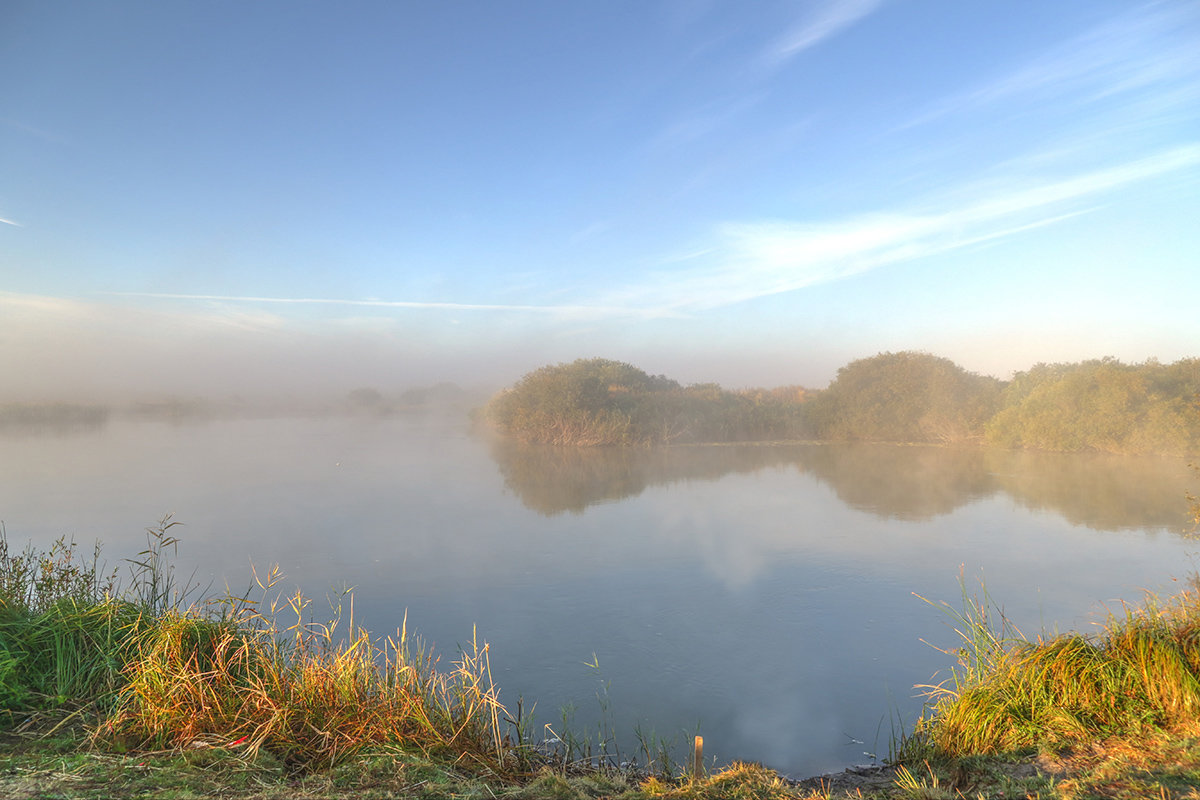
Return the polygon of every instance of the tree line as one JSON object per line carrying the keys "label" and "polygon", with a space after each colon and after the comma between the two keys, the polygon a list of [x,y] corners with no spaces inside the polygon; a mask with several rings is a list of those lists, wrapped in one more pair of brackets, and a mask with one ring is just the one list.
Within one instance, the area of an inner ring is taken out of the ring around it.
{"label": "tree line", "polygon": [[662,375],[653,376],[629,364],[595,357],[541,368],[525,375],[515,386],[494,396],[486,408],[486,417],[503,432],[523,441],[552,444],[591,445],[623,445],[742,441],[804,437],[803,402],[805,391],[799,387],[749,391],[730,391],[711,383],[686,386]]}
{"label": "tree line", "polygon": [[921,352],[883,353],[846,364],[823,391],[791,386],[763,389],[728,390],[712,383],[687,385],[622,362],[598,358],[542,367],[491,398],[484,416],[504,434],[524,442],[570,445],[627,445],[784,440],[968,443],[1074,452],[1087,451],[1181,455],[1200,452],[1200,359],[1192,358],[1165,365],[1153,360],[1131,365],[1109,358],[1065,364],[1038,364],[1006,381],[969,372],[950,360]]}

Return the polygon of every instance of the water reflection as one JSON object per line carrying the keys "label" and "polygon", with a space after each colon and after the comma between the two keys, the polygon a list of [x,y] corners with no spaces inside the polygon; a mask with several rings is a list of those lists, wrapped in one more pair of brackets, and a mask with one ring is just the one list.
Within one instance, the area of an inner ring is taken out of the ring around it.
{"label": "water reflection", "polygon": [[110,416],[110,409],[103,406],[84,406],[64,404],[0,404],[0,434],[6,436],[39,436],[46,435],[65,436],[98,431],[106,425]]}
{"label": "water reflection", "polygon": [[[921,642],[955,645],[940,613],[911,595],[952,600],[960,595],[957,576],[986,568],[989,588],[1020,627],[1035,633],[1043,624],[1081,630],[1101,602],[1138,597],[1185,569],[1191,544],[1157,532],[1183,529],[1189,473],[1183,462],[928,447],[791,445],[592,450],[521,447],[472,437],[463,419],[398,415],[298,419],[112,420],[99,431],[75,437],[0,435],[0,516],[12,536],[46,546],[64,532],[104,540],[109,559],[127,558],[143,546],[142,528],[170,510],[186,524],[180,574],[243,590],[249,565],[281,564],[290,585],[313,597],[318,618],[325,592],[356,586],[355,620],[381,635],[408,621],[439,653],[451,657],[474,629],[495,646],[493,667],[507,702],[537,700],[537,719],[554,723],[564,705],[576,705],[579,730],[595,730],[597,684],[611,681],[615,728],[694,733],[698,723],[719,759],[751,758],[797,776],[845,766],[886,745],[889,712],[911,723],[921,704],[909,688],[948,667],[948,657]],[[1130,530],[1099,537],[1092,528]],[[603,674],[583,665],[597,656]],[[869,744],[850,749],[847,734]]]}
{"label": "water reflection", "polygon": [[527,508],[547,516],[570,512],[580,515],[588,506],[638,496],[648,487],[694,480],[712,481],[733,473],[751,473],[768,467],[791,463],[793,459],[787,448],[744,446],[688,446],[668,448],[581,448],[523,444],[506,440],[492,441],[491,451],[507,487],[516,494]]}
{"label": "water reflection", "polygon": [[989,457],[996,481],[1004,492],[1024,507],[1056,513],[1073,524],[1101,530],[1132,530],[1148,528],[1161,528],[1179,532],[1191,525],[1183,499],[1192,486],[1193,476],[1183,459],[1105,455],[999,451]]}
{"label": "water reflection", "polygon": [[852,443],[838,446],[820,444],[803,450],[797,466],[833,488],[840,500],[850,507],[887,518],[920,521],[947,514],[968,503],[995,494],[997,487],[989,472],[984,450],[976,448],[945,448]]}
{"label": "water reflection", "polygon": [[649,487],[697,480],[714,481],[726,475],[753,473],[767,468],[790,467],[829,486],[846,506],[887,519],[922,521],[945,515],[994,494],[1007,497],[1022,507],[1056,513],[1073,524],[1108,531],[1153,528],[1183,532],[1189,521],[1183,501],[1192,477],[1183,459],[1011,451],[987,448],[953,448],[856,443],[753,446],[705,446],[647,449],[532,446],[497,440],[490,448],[506,485],[526,507],[548,517],[567,512],[579,514],[590,506],[636,496]]}

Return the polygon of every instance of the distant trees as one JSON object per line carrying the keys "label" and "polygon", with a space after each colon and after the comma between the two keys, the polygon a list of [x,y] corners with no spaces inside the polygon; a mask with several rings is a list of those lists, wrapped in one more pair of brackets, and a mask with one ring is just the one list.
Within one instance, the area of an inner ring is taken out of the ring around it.
{"label": "distant trees", "polygon": [[521,440],[541,443],[590,445],[607,444],[635,444],[645,435],[635,429],[634,418],[640,396],[654,388],[672,386],[675,382],[651,377],[641,370],[624,363],[598,358],[577,361],[571,364],[542,367],[524,376],[512,389],[501,392],[488,404],[487,415],[501,430]]}
{"label": "distant trees", "polygon": [[46,404],[11,403],[0,405],[0,429],[11,427],[58,429],[100,427],[108,421],[111,411],[107,406],[60,403]]}
{"label": "distant trees", "polygon": [[354,415],[384,417],[396,414],[431,413],[463,413],[477,407],[484,398],[481,394],[465,390],[453,383],[443,382],[430,386],[409,388],[397,395],[386,395],[374,387],[359,387],[347,393],[340,410]]}
{"label": "distant trees", "polygon": [[1002,385],[997,379],[968,372],[947,359],[925,353],[910,352],[886,353],[855,361],[839,369],[836,379],[809,406],[809,422],[819,437],[829,439],[911,442],[959,442],[982,439],[985,424],[999,406]]}
{"label": "distant trees", "polygon": [[987,441],[1010,448],[1022,447],[1066,451],[1090,450],[1117,453],[1150,453],[1182,455],[1200,450],[1200,359],[1186,359],[1166,366],[1154,361],[1131,365],[1109,358],[1072,364],[1039,364],[1014,376],[1004,391],[1004,406],[986,426]]}
{"label": "distant trees", "polygon": [[543,367],[526,375],[513,387],[491,398],[485,416],[502,432],[518,440],[535,443],[585,445],[619,445],[812,439],[943,443],[984,442],[1009,448],[1122,453],[1188,454],[1200,452],[1200,359],[1185,359],[1167,366],[1154,361],[1129,366],[1111,358],[1071,364],[1039,364],[1006,382],[969,372],[948,359],[921,352],[883,353],[846,364],[826,390],[815,392],[797,386],[729,391],[713,383],[684,386],[664,375],[652,376],[629,364],[597,358]]}
{"label": "distant trees", "polygon": [[730,392],[714,384],[699,384],[685,387],[663,375],[652,376],[629,364],[596,357],[542,368],[525,375],[515,386],[496,395],[487,406],[486,416],[503,432],[523,441],[552,444],[598,445],[619,444],[652,444],[705,441],[741,441],[765,438],[794,437],[800,430],[799,398],[803,399],[803,392],[779,395],[763,390],[756,392]]}
{"label": "distant trees", "polygon": [[360,387],[349,392],[346,397],[346,404],[351,411],[359,413],[381,413],[387,409],[387,402],[381,392],[372,387]]}

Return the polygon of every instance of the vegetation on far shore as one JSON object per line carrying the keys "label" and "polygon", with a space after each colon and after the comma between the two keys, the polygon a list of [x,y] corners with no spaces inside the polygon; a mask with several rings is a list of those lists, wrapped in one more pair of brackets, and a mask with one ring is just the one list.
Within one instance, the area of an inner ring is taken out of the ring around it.
{"label": "vegetation on far shore", "polygon": [[516,385],[495,395],[485,409],[485,417],[504,435],[530,443],[577,445],[631,445],[786,440],[970,443],[1071,452],[1092,451],[1124,454],[1184,455],[1200,451],[1200,359],[1192,358],[1165,365],[1153,360],[1131,365],[1109,358],[1070,364],[1039,364],[1006,382],[969,372],[947,359],[920,352],[884,353],[845,365],[827,388],[817,391],[797,386],[730,391],[713,384],[684,386],[665,376],[652,376],[629,364],[599,358],[543,367],[524,376]]}
{"label": "vegetation on far shore", "polygon": [[568,364],[544,367],[524,376],[513,388],[495,395],[486,408],[485,415],[505,433],[525,441],[574,445],[624,445],[803,438],[806,432],[802,411],[807,392],[800,387],[784,387],[772,390],[728,391],[714,384],[683,385],[665,376],[652,376],[631,365],[604,359],[584,359]]}
{"label": "vegetation on far shore", "polygon": [[388,394],[372,387],[359,387],[338,398],[325,397],[247,398],[236,394],[221,398],[167,394],[106,403],[86,402],[0,400],[0,432],[71,433],[98,429],[115,420],[177,424],[230,420],[288,417],[310,418],[334,415],[361,417],[421,416],[435,414],[464,416],[487,400],[487,391],[465,389],[449,381]]}

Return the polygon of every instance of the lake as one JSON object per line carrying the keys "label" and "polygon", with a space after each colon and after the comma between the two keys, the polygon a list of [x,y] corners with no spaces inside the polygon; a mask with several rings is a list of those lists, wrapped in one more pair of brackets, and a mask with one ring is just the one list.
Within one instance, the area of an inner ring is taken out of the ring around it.
{"label": "lake", "polygon": [[983,578],[992,597],[1028,636],[1057,629],[1090,630],[1123,601],[1140,602],[1146,589],[1172,594],[1195,570],[1184,494],[1196,485],[1184,461],[908,446],[815,444],[685,447],[656,450],[579,450],[514,446],[473,432],[462,417],[434,416],[148,421],[115,418],[103,424],[36,431],[0,429],[0,515],[11,543],[46,546],[63,533],[86,545],[99,538],[111,566],[145,546],[144,530],[169,511],[182,523],[178,570],[214,592],[246,590],[255,568],[278,563],[292,585],[314,598],[313,616],[323,618],[325,599],[353,586],[355,620],[380,635],[392,633],[404,619],[448,662],[473,634],[490,643],[494,675],[511,709],[519,697],[559,733],[566,708],[579,735],[612,726],[624,753],[637,753],[637,730],[686,745],[698,731],[719,763],[750,758],[798,778],[886,757],[891,732],[912,726],[923,704],[914,686],[943,680],[954,658],[938,650],[958,644],[937,602],[961,605],[960,575],[973,593]]}

